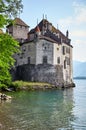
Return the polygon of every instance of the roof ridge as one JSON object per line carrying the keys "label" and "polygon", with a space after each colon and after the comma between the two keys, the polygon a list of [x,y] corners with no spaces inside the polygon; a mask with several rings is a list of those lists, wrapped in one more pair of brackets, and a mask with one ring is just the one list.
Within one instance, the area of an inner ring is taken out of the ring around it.
{"label": "roof ridge", "polygon": [[19,18],[15,18],[14,20],[15,24],[24,26],[29,27],[23,20]]}

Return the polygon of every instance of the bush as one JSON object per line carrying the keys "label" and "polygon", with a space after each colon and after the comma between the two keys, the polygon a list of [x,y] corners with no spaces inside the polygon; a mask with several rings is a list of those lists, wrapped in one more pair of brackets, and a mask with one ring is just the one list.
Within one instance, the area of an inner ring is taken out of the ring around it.
{"label": "bush", "polygon": [[35,82],[31,82],[19,81],[15,81],[13,82],[12,82],[11,86],[15,91],[20,90],[28,90],[41,89],[45,88],[45,86],[48,86],[46,87],[51,88],[51,85],[47,83]]}
{"label": "bush", "polygon": [[5,84],[0,84],[0,90],[6,90],[7,89],[7,85]]}

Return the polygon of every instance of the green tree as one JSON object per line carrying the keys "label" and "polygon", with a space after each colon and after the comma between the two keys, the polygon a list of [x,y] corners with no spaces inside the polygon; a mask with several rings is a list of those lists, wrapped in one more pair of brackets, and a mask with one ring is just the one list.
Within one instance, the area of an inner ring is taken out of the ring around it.
{"label": "green tree", "polygon": [[[11,76],[9,71],[10,69],[14,64],[15,60],[13,58],[13,54],[17,52],[19,47],[19,43],[15,40],[14,41],[13,37],[6,33],[1,33],[0,36],[0,88],[2,85],[2,87],[10,83],[11,81]],[[12,23],[12,18],[16,17],[22,10],[23,6],[22,5],[22,1],[20,0],[0,0],[0,29],[1,29],[5,28],[8,24]]]}

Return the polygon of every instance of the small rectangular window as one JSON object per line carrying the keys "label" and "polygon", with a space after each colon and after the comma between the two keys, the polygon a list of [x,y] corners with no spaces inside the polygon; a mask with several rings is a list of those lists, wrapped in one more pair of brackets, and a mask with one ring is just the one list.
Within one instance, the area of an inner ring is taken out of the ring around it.
{"label": "small rectangular window", "polygon": [[28,64],[30,64],[30,57],[28,57]]}
{"label": "small rectangular window", "polygon": [[43,64],[47,64],[47,56],[43,56]]}
{"label": "small rectangular window", "polygon": [[60,57],[57,57],[57,63],[60,64]]}
{"label": "small rectangular window", "polygon": [[69,57],[65,57],[65,58],[67,65],[70,65],[70,58]]}
{"label": "small rectangular window", "polygon": [[28,51],[32,50],[31,49],[31,46],[29,44],[28,46]]}
{"label": "small rectangular window", "polygon": [[63,45],[62,50],[63,55],[65,55],[65,45],[64,47]]}
{"label": "small rectangular window", "polygon": [[64,60],[64,69],[66,69],[66,60]]}
{"label": "small rectangular window", "polygon": [[68,58],[67,63],[67,65],[70,65],[70,58]]}
{"label": "small rectangular window", "polygon": [[70,53],[70,48],[68,47],[66,47],[66,53]]}

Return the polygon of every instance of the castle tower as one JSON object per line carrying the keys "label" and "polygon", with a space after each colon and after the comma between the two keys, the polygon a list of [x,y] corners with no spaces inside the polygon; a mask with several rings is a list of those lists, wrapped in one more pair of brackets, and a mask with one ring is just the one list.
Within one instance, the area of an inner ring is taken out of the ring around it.
{"label": "castle tower", "polygon": [[36,35],[39,36],[41,34],[39,26],[37,26],[35,30]]}
{"label": "castle tower", "polygon": [[34,37],[34,41],[37,42],[39,39],[39,37],[41,33],[39,26],[37,25],[35,29]]}
{"label": "castle tower", "polygon": [[19,18],[15,18],[14,20],[14,24],[11,24],[7,26],[7,32],[15,38],[15,39],[20,40],[24,40],[28,38],[28,36],[27,35],[29,30],[29,26],[23,21]]}

